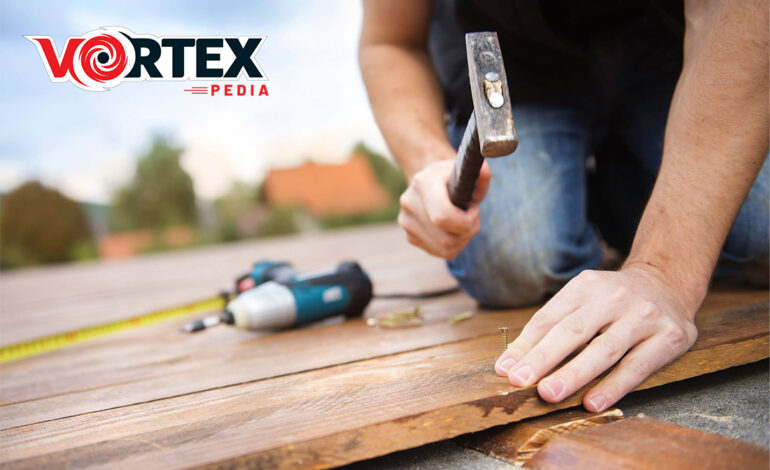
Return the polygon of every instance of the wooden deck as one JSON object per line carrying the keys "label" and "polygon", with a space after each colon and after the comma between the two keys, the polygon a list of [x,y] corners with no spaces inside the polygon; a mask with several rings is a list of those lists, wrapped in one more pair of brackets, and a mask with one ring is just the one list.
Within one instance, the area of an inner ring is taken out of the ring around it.
{"label": "wooden deck", "polygon": [[[221,326],[192,336],[177,330],[187,319],[131,330],[43,355],[0,365],[0,468],[64,467],[149,468],[186,468],[204,466],[253,467],[334,466],[518,420],[579,403],[580,393],[557,406],[539,400],[533,388],[516,389],[494,374],[493,363],[500,351],[499,325],[509,325],[513,337],[536,308],[479,313],[469,320],[452,325],[446,319],[475,307],[467,295],[457,294],[421,303],[427,324],[414,328],[391,330],[368,327],[363,319],[319,325],[267,335]],[[291,260],[299,270],[322,268],[346,259],[357,259],[372,277],[378,293],[439,289],[455,284],[441,262],[408,245],[397,226],[381,226],[237,244],[151,256],[125,261],[26,270],[0,276],[0,344],[4,345],[170,307],[213,295],[258,259]],[[734,290],[712,292],[698,317],[700,337],[692,351],[641,385],[642,389],[768,357],[768,291]],[[366,315],[414,305],[414,301],[375,300]]]}

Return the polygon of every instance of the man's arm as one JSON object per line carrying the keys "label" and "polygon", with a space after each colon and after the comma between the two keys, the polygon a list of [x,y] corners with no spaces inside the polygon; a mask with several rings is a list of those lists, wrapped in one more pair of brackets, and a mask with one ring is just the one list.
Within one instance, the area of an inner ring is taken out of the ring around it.
{"label": "man's arm", "polygon": [[375,117],[392,153],[409,180],[427,165],[436,161],[453,158],[454,152],[449,142],[444,125],[444,106],[440,85],[427,50],[427,41],[433,6],[431,1],[416,1],[404,0],[392,1],[366,0],[364,4],[364,15],[359,50],[359,62]]}
{"label": "man's arm", "polygon": [[684,66],[671,105],[665,139],[664,156],[656,185],[641,221],[626,266],[638,265],[656,270],[673,284],[683,297],[689,309],[697,308],[701,303],[726,236],[768,152],[768,1],[733,1],[699,0],[686,2],[686,28]]}
{"label": "man's arm", "polygon": [[402,196],[399,222],[406,232],[408,241],[434,255],[454,259],[480,228],[478,204],[485,195],[490,175],[488,165],[483,168],[474,197],[475,203],[466,212],[454,207],[449,200],[446,187],[456,153],[449,141],[444,122],[444,105],[439,81],[431,62],[427,47],[428,32],[433,11],[433,2],[426,0],[365,0],[363,22],[359,50],[359,62],[375,118],[391,151],[410,183],[408,188]]}
{"label": "man's arm", "polygon": [[[731,1],[687,0],[684,66],[670,108],[661,168],[653,191],[638,228],[628,261],[619,272],[586,271],[571,281],[536,314],[496,364],[498,374],[507,375],[514,386],[527,386],[539,381],[538,391],[546,401],[559,402],[619,361],[617,368],[584,396],[584,404],[591,412],[605,410],[662,366],[689,350],[698,335],[692,319],[706,294],[711,275],[729,229],[768,152],[768,6],[766,0]],[[578,347],[590,341],[587,347],[567,364],[546,377],[548,373]]]}

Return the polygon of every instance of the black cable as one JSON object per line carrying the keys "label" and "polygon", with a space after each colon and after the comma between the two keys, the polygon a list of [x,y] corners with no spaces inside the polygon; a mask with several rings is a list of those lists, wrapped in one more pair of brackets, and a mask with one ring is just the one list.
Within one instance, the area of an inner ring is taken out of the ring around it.
{"label": "black cable", "polygon": [[398,293],[376,294],[372,297],[380,299],[423,299],[439,297],[456,293],[460,291],[459,285],[454,287],[440,290],[412,293]]}

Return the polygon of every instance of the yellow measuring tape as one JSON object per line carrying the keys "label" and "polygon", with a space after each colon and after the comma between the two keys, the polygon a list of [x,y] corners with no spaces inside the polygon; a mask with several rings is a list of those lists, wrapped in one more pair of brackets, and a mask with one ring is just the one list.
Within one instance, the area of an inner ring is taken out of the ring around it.
{"label": "yellow measuring tape", "polygon": [[224,308],[224,299],[219,296],[179,307],[163,310],[131,318],[45,337],[7,346],[0,348],[0,364],[59,349],[85,341],[121,331],[162,322],[186,315],[198,314]]}

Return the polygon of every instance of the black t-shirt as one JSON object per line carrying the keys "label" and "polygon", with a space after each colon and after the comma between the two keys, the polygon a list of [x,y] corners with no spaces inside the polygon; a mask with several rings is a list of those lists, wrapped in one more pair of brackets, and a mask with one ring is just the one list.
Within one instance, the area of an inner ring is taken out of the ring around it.
{"label": "black t-shirt", "polygon": [[437,0],[429,40],[430,52],[444,91],[444,97],[451,122],[464,124],[472,111],[464,37],[465,32],[480,31],[497,31],[504,58],[511,99],[515,103],[535,102],[539,103],[558,102],[584,89],[589,81],[594,80],[591,38],[604,34],[646,16],[659,26],[660,34],[669,35],[673,46],[681,48],[684,28],[682,2],[670,0]]}

